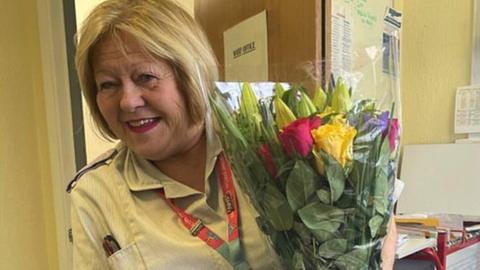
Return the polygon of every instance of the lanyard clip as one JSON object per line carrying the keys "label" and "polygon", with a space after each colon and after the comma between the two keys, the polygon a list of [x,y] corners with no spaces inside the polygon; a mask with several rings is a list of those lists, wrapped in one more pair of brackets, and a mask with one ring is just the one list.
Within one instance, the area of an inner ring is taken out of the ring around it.
{"label": "lanyard clip", "polygon": [[190,232],[193,236],[197,236],[200,231],[200,230],[204,228],[204,225],[200,219],[198,219],[195,224],[194,224],[190,230]]}

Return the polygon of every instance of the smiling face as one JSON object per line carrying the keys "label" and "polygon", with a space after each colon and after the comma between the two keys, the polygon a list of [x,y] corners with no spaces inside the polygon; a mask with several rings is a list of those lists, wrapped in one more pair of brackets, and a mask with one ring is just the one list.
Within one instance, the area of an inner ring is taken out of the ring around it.
{"label": "smiling face", "polygon": [[97,90],[96,101],[102,116],[115,136],[124,142],[133,151],[143,157],[153,161],[160,161],[186,154],[201,141],[204,129],[203,123],[192,124],[186,109],[186,103],[177,86],[174,72],[169,64],[147,57],[136,41],[126,36],[122,36],[122,46],[119,46],[117,39],[105,38],[94,47],[92,56],[92,67]]}

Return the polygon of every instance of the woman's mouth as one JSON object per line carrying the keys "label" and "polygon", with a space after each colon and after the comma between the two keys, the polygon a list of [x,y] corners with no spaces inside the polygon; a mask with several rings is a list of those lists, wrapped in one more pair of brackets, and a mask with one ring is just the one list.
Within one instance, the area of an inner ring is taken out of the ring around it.
{"label": "woman's mouth", "polygon": [[157,125],[160,120],[159,116],[154,118],[147,118],[129,121],[127,123],[128,128],[132,131],[136,133],[144,133],[152,129]]}

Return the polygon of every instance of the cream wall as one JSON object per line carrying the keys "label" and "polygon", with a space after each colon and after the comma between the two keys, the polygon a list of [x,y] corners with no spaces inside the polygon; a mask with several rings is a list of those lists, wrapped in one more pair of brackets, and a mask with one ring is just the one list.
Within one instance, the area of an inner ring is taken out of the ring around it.
{"label": "cream wall", "polygon": [[399,3],[399,7],[403,10],[403,20],[401,48],[401,83],[403,114],[403,144],[418,144],[451,143],[456,139],[464,136],[454,134],[454,100],[456,87],[470,84],[470,77],[472,46],[472,34],[473,0],[423,0],[419,1],[409,0],[404,0]]}
{"label": "cream wall", "polygon": [[53,200],[51,193],[51,176],[49,160],[46,120],[43,87],[36,0],[0,0],[0,116],[0,205],[0,269],[28,270],[33,269],[45,270],[58,269],[56,246],[56,234]]}

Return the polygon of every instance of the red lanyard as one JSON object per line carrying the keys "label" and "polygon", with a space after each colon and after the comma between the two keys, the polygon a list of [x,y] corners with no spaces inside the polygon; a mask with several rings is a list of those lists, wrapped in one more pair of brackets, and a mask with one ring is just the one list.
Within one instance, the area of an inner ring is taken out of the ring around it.
{"label": "red lanyard", "polygon": [[[231,169],[222,151],[217,158],[216,169],[223,193],[223,200],[224,202],[228,220],[228,228],[227,232],[228,236],[228,241],[232,242],[239,239],[238,220],[238,206],[235,188],[233,182]],[[198,237],[205,242],[211,247],[224,255],[220,250],[225,243],[225,241],[218,236],[206,226],[202,222],[201,220],[187,213],[182,209],[175,205],[172,199],[167,199],[162,188],[159,192],[161,196],[177,214],[185,227],[189,230],[192,235]]]}

